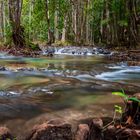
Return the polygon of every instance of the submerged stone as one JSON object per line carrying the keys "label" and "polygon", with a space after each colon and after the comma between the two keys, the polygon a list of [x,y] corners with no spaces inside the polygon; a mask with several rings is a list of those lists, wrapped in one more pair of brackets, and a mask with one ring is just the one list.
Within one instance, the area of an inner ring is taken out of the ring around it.
{"label": "submerged stone", "polygon": [[2,66],[0,66],[0,71],[6,71],[8,69]]}

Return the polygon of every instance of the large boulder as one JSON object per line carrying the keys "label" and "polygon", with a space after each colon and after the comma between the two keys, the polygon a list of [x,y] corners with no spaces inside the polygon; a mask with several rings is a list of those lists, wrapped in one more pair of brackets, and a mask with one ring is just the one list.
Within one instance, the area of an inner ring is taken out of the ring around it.
{"label": "large boulder", "polygon": [[55,52],[55,48],[53,47],[49,47],[49,45],[45,51],[45,54],[48,56],[52,57],[53,56]]}
{"label": "large boulder", "polygon": [[76,132],[75,140],[87,140],[87,139],[89,132],[89,126],[86,124],[80,124],[78,127],[77,134]]}
{"label": "large boulder", "polygon": [[35,126],[29,135],[26,139],[27,140],[71,140],[73,139],[73,135],[71,129],[71,125],[66,123],[62,123],[59,121],[49,121],[51,122],[44,123],[40,125]]}
{"label": "large boulder", "polygon": [[109,126],[104,133],[104,140],[117,140],[115,139],[122,140],[139,140],[140,138],[140,130],[134,129],[124,128],[120,128],[118,129],[113,126]]}
{"label": "large boulder", "polygon": [[98,118],[97,119],[93,119],[91,123],[90,124],[89,128],[90,130],[89,131],[88,140],[102,140],[103,138],[102,133],[103,123],[102,119]]}

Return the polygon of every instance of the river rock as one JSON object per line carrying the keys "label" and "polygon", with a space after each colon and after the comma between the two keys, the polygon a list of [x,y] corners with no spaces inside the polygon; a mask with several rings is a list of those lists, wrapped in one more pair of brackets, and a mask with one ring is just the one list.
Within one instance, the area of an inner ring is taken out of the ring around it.
{"label": "river rock", "polygon": [[0,140],[14,140],[13,136],[11,134],[10,130],[8,128],[4,127],[0,127]]}
{"label": "river rock", "polygon": [[140,93],[136,93],[135,95],[134,93],[134,97],[135,97],[140,100]]}
{"label": "river rock", "polygon": [[129,51],[120,51],[115,53],[111,56],[110,57],[111,59],[117,61],[115,60],[120,61],[127,61],[129,66],[137,66],[138,65],[139,67],[140,63],[140,51],[138,50],[131,50]]}
{"label": "river rock", "polygon": [[81,46],[80,47],[76,46],[72,46],[58,47],[53,47],[49,46],[49,47],[43,49],[44,54],[49,56],[55,54],[62,54],[77,55],[87,55],[91,54],[89,55],[96,54],[101,54],[108,55],[112,53],[108,50],[104,48],[87,47]]}
{"label": "river rock", "polygon": [[66,123],[56,124],[58,121],[51,121],[55,124],[50,124],[51,122],[48,123],[44,123],[40,125],[35,126],[29,135],[26,139],[27,140],[72,140],[73,138],[72,139],[73,135],[71,129],[71,125]]}
{"label": "river rock", "polygon": [[15,70],[20,71],[34,71],[36,69],[34,68],[18,68]]}
{"label": "river rock", "polygon": [[140,131],[132,129],[127,128],[125,129],[121,129],[116,132],[116,138],[118,138],[120,140],[139,140],[140,138],[139,131],[140,133]]}
{"label": "river rock", "polygon": [[121,140],[139,140],[140,138],[140,130],[138,130],[127,128],[122,128],[118,129],[113,126],[109,126],[104,133],[104,140],[118,140],[116,139]]}
{"label": "river rock", "polygon": [[0,67],[0,71],[6,71],[7,69],[5,67],[1,66]]}
{"label": "river rock", "polygon": [[102,133],[103,123],[102,119],[98,118],[97,119],[93,119],[90,125],[89,135],[88,136],[88,140],[102,140],[103,138]]}
{"label": "river rock", "polygon": [[86,140],[88,138],[89,130],[89,126],[86,124],[81,124],[78,126],[78,130],[75,137],[75,140]]}
{"label": "river rock", "polygon": [[53,47],[47,47],[46,51],[45,49],[45,54],[47,54],[47,56],[51,56],[50,57],[54,55],[55,51],[55,48]]}
{"label": "river rock", "polygon": [[127,62],[128,66],[140,66],[140,61],[129,61]]}
{"label": "river rock", "polygon": [[115,136],[116,128],[112,125],[108,126],[108,127],[104,133],[104,136],[105,140],[116,140],[116,134]]}

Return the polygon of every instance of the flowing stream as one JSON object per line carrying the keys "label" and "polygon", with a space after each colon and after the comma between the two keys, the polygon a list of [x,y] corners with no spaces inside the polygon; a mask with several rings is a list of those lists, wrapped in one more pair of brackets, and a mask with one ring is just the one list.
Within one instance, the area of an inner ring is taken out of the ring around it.
{"label": "flowing stream", "polygon": [[18,134],[26,128],[27,129],[37,122],[44,121],[44,119],[55,118],[63,118],[67,120],[77,120],[92,117],[98,117],[96,116],[104,117],[113,116],[113,110],[114,104],[121,104],[122,100],[119,97],[111,95],[111,91],[119,91],[123,89],[129,94],[139,92],[140,86],[140,67],[130,67],[123,63],[112,62],[103,56],[96,55],[92,56],[83,56],[61,55],[55,55],[54,57],[50,58],[43,56],[39,58],[29,58],[8,56],[2,53],[0,56],[0,82],[1,80],[0,89],[0,118],[1,124],[7,125],[8,127],[12,129],[15,134],[18,133]]}

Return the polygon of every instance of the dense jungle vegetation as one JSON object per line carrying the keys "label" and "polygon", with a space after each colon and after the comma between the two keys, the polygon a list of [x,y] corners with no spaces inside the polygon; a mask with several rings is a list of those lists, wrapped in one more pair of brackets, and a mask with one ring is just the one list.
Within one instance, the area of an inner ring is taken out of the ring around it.
{"label": "dense jungle vegetation", "polygon": [[83,45],[92,45],[96,44],[112,46],[121,46],[134,47],[138,44],[139,40],[140,20],[140,0],[0,0],[0,40],[1,44],[13,44],[17,47],[23,47],[28,46],[29,42],[46,42],[50,45],[54,43],[68,45],[68,44]]}

